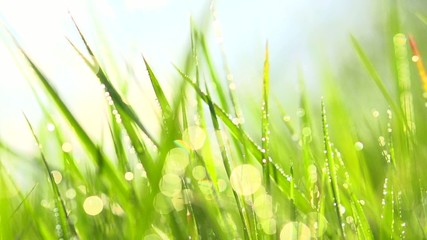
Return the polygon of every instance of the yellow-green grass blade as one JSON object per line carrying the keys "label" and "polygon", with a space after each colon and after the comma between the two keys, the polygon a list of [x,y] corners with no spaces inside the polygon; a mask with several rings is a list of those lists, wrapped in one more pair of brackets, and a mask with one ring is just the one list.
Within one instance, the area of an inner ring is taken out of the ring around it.
{"label": "yellow-green grass blade", "polygon": [[265,56],[263,76],[262,109],[261,107],[262,121],[261,119],[262,125],[261,153],[262,161],[261,159],[262,164],[265,183],[266,190],[269,194],[271,192],[270,173],[270,140],[269,105],[270,81],[270,72],[269,53],[268,42],[265,49]]}
{"label": "yellow-green grass blade", "polygon": [[354,36],[351,36],[351,40],[354,48],[359,58],[364,65],[370,76],[380,91],[387,102],[387,103],[397,115],[399,120],[403,123],[407,122],[404,119],[402,109],[400,109],[391,96],[388,91],[381,78],[379,74],[369,59],[359,42]]}
{"label": "yellow-green grass blade", "polygon": [[[216,136],[220,150],[223,164],[227,174],[227,176],[230,180],[232,168],[231,162],[227,155],[225,144],[221,131],[217,117],[216,111],[211,99],[207,86],[206,87],[206,98],[210,113],[213,125],[216,132]],[[252,235],[248,216],[246,211],[243,210],[245,206],[242,200],[234,190],[233,195],[237,206],[239,210],[239,214],[243,225],[244,236],[252,240]]]}
{"label": "yellow-green grass blade", "polygon": [[330,185],[332,192],[334,204],[337,215],[337,220],[338,218],[340,232],[342,237],[345,237],[345,232],[343,228],[343,221],[342,216],[340,210],[341,203],[340,192],[338,185],[337,173],[336,169],[334,153],[333,153],[329,135],[328,125],[326,115],[326,111],[323,98],[321,102],[322,126],[324,137],[324,143],[325,157],[327,161],[328,165],[328,170]]}
{"label": "yellow-green grass blade", "polygon": [[72,19],[75,26],[85,46],[93,61],[92,63],[82,54],[74,44],[70,40],[69,42],[75,50],[82,58],[85,62],[99,79],[101,84],[105,87],[105,91],[109,94],[114,105],[118,109],[120,116],[125,114],[129,116],[144,133],[152,142],[154,144],[158,147],[159,145],[153,136],[149,132],[142,123],[137,115],[130,105],[124,101],[107,76],[104,71],[99,64],[96,58],[86,40],[83,34],[79,28],[76,22]]}
{"label": "yellow-green grass blade", "polygon": [[[259,161],[262,160],[261,147],[256,144],[246,133],[242,131],[238,125],[234,124],[230,116],[221,108],[217,104],[213,103],[214,109],[217,116],[225,125],[234,137],[240,142],[244,142],[247,147],[249,152]],[[290,182],[286,179],[289,179],[289,176],[287,176],[282,168],[275,162],[270,158],[270,162],[275,170],[278,174],[277,180],[270,175],[271,179],[272,177],[276,183],[278,188],[289,196]],[[298,207],[302,212],[307,213],[311,210],[310,204],[306,197],[299,191],[295,191],[295,201]],[[193,88],[201,99],[206,103],[208,102],[208,96],[204,93],[194,84],[192,80],[177,68],[177,70],[181,75]]]}
{"label": "yellow-green grass blade", "polygon": [[[61,228],[56,230],[57,232],[58,238],[66,238],[64,239],[78,238],[77,232],[69,218],[65,204],[54,178],[51,170],[43,153],[40,148],[40,156],[46,171],[48,174],[51,185],[51,188],[53,192],[56,208],[54,208],[55,216],[57,223]],[[37,146],[41,146],[41,145],[30,122],[24,114],[25,119],[36,142]]]}

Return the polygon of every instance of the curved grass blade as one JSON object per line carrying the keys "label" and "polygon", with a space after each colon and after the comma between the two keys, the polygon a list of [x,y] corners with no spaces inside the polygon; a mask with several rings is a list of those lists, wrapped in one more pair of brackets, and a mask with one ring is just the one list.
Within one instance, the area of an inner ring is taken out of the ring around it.
{"label": "curved grass blade", "polygon": [[336,173],[336,168],[333,154],[330,140],[329,136],[325,105],[322,98],[321,104],[322,122],[322,126],[324,137],[324,142],[325,156],[328,163],[329,176],[330,180],[333,197],[335,207],[340,227],[341,236],[345,238],[345,233],[343,227],[343,220],[341,217],[340,209],[341,203],[338,185],[338,181]]}
{"label": "curved grass blade", "polygon": [[385,86],[379,74],[376,70],[364,51],[361,46],[357,39],[353,36],[351,36],[351,40],[353,45],[353,47],[356,51],[357,54],[361,61],[364,65],[370,76],[372,78],[384,97],[392,109],[397,115],[400,121],[405,124],[406,122],[404,119],[402,110],[400,109],[391,96]]}
{"label": "curved grass blade", "polygon": [[[40,149],[40,156],[44,165],[45,169],[48,174],[54,196],[56,208],[55,208],[58,214],[57,221],[60,226],[61,226],[61,230],[57,229],[57,233],[59,238],[71,239],[72,238],[78,238],[77,232],[69,218],[64,202],[54,178],[52,172],[42,151]],[[36,142],[37,146],[41,146],[39,141],[30,122],[24,114],[24,117],[27,123]]]}
{"label": "curved grass blade", "polygon": [[142,123],[137,115],[132,108],[132,107],[125,103],[118,92],[114,87],[101,67],[86,40],[83,34],[80,30],[75,20],[71,17],[74,24],[84,44],[94,63],[90,63],[89,61],[78,49],[71,41],[67,39],[76,52],[81,56],[84,61],[90,68],[99,79],[101,83],[105,86],[106,92],[108,92],[114,104],[121,115],[125,114],[128,115],[152,142],[156,147],[160,147],[158,143],[153,136],[149,132]]}
{"label": "curved grass blade", "polygon": [[[213,125],[216,132],[216,136],[220,150],[223,164],[227,174],[227,176],[230,180],[231,174],[231,163],[227,155],[225,144],[219,125],[216,112],[215,113],[215,108],[210,97],[209,92],[206,86],[206,98],[210,113]],[[244,203],[240,197],[239,197],[235,191],[233,191],[233,195],[239,210],[239,214],[242,221],[244,233],[246,238],[252,239],[252,234],[250,234],[251,231],[248,217],[243,211],[244,207]]]}
{"label": "curved grass blade", "polygon": [[[213,103],[214,110],[217,117],[226,125],[228,129],[237,140],[244,143],[247,147],[249,152],[259,161],[262,159],[262,155],[261,148],[243,131],[242,131],[238,125],[234,124],[229,115],[215,103]],[[270,156],[270,162],[272,165],[273,169],[279,173],[280,178],[276,179],[270,175],[270,176],[276,183],[278,188],[289,196],[290,183],[289,181],[290,177],[286,175],[284,170],[276,163],[275,163]],[[307,213],[312,210],[309,203],[308,199],[299,191],[295,191],[295,201],[297,206],[302,212]],[[208,103],[208,96],[204,93],[201,90],[192,80],[177,68],[176,69],[180,74],[193,88],[201,99],[206,103]]]}

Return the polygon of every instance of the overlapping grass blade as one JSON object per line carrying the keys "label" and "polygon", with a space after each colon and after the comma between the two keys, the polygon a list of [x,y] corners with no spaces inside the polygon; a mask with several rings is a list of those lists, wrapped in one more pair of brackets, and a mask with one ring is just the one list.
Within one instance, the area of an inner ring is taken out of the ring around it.
{"label": "overlapping grass blade", "polygon": [[322,118],[322,126],[324,137],[324,141],[325,157],[327,161],[328,170],[330,183],[333,197],[334,204],[338,219],[340,232],[342,237],[345,237],[345,232],[343,228],[343,223],[344,221],[340,212],[341,200],[340,195],[340,191],[338,185],[337,173],[336,170],[335,161],[329,136],[328,125],[326,115],[326,111],[324,103],[322,98],[321,106]]}
{"label": "overlapping grass blade", "polygon": [[359,58],[364,65],[370,76],[377,86],[380,91],[387,102],[387,103],[397,115],[399,119],[402,123],[406,122],[404,119],[402,110],[397,105],[394,100],[389,93],[380,76],[364,51],[357,39],[353,36],[351,36],[351,40],[354,48]]}
{"label": "overlapping grass blade", "polygon": [[[40,155],[45,169],[49,176],[49,179],[51,184],[51,188],[53,192],[56,208],[54,208],[55,216],[56,220],[58,224],[61,228],[60,229],[56,228],[57,233],[59,238],[71,239],[72,238],[78,238],[77,232],[69,218],[63,199],[54,178],[46,159],[42,151],[40,149]],[[39,148],[41,145],[28,118],[24,115],[25,118],[35,140]]]}
{"label": "overlapping grass blade", "polygon": [[[262,155],[261,148],[245,133],[235,124],[233,122],[228,114],[222,109],[214,103],[213,104],[214,109],[217,116],[225,125],[234,137],[240,142],[244,142],[247,147],[249,152],[259,161],[262,159]],[[278,174],[278,179],[276,180],[270,175],[276,182],[278,188],[289,196],[290,182],[286,179],[289,179],[289,176],[287,176],[282,168],[270,158],[270,162],[275,170]],[[295,201],[298,207],[301,211],[306,213],[310,211],[311,209],[310,205],[307,199],[300,191],[295,191]],[[208,102],[208,96],[204,93],[201,90],[192,80],[177,68],[177,70],[181,75],[194,89],[200,98],[206,103]]]}

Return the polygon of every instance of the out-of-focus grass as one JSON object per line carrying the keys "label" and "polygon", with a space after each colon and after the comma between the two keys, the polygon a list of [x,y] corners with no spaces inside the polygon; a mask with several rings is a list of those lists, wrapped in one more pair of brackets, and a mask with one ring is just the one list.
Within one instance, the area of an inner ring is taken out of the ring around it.
{"label": "out-of-focus grass", "polygon": [[[296,119],[290,119],[280,101],[271,104],[270,87],[270,63],[268,46],[262,68],[259,110],[242,117],[238,95],[239,87],[232,80],[231,69],[224,63],[225,77],[215,66],[203,31],[193,22],[191,26],[191,44],[184,66],[176,65],[179,86],[172,96],[167,96],[148,60],[141,57],[141,68],[145,68],[156,97],[153,102],[158,108],[159,133],[153,133],[140,120],[146,117],[141,113],[137,102],[130,103],[125,92],[114,84],[128,85],[126,79],[111,79],[89,43],[76,25],[85,49],[78,49],[79,44],[69,42],[97,77],[106,97],[108,128],[102,142],[92,139],[55,89],[50,80],[16,41],[14,47],[20,50],[19,58],[26,60],[43,92],[34,91],[38,98],[42,96],[51,100],[48,104],[38,103],[46,118],[38,125],[28,117],[28,131],[32,132],[39,151],[33,157],[22,154],[0,141],[0,231],[0,239],[89,239],[276,239],[335,239],[339,238],[356,239],[424,238],[427,225],[425,162],[427,155],[425,118],[426,114],[426,76],[421,53],[416,44],[416,32],[411,38],[400,32],[392,32],[394,78],[383,78],[362,44],[353,36],[349,39],[354,49],[353,63],[361,74],[366,74],[365,82],[376,87],[369,89],[383,102],[384,110],[372,110],[369,102],[356,106],[349,96],[355,94],[340,89],[325,63],[319,64],[323,69],[323,100],[311,96],[301,69],[299,74],[300,98],[294,101],[299,107]],[[10,161],[31,165],[38,180],[26,187],[6,168]],[[255,131],[244,123],[243,118],[257,118],[259,131]],[[394,10],[390,22],[396,26],[393,31],[404,31]],[[260,139],[252,138],[251,132],[260,132]],[[358,98],[363,98],[365,93],[357,93]],[[60,114],[51,114],[52,108]],[[226,64],[226,57],[223,51],[222,56]],[[71,144],[67,139],[76,139]]]}

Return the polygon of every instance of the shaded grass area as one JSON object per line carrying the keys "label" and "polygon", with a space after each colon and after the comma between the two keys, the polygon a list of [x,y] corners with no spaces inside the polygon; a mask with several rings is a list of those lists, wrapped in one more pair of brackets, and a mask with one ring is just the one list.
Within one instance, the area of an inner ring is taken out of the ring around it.
{"label": "shaded grass area", "polygon": [[[326,71],[323,77],[324,98],[313,100],[306,88],[303,70],[299,74],[300,97],[296,102],[298,109],[297,118],[291,119],[280,101],[271,101],[269,68],[271,64],[266,44],[259,107],[249,116],[243,116],[230,69],[225,65],[225,77],[214,65],[204,31],[191,23],[191,45],[184,66],[176,66],[179,85],[173,96],[168,96],[148,61],[141,56],[141,66],[146,68],[160,116],[154,116],[160,128],[160,133],[151,132],[145,125],[137,103],[129,103],[125,92],[116,86],[118,82],[126,87],[127,79],[111,79],[82,33],[75,24],[86,49],[79,49],[75,43],[69,42],[98,79],[106,98],[108,126],[103,142],[93,139],[79,122],[45,74],[16,41],[14,46],[20,50],[20,57],[26,61],[43,92],[33,91],[37,97],[49,97],[49,104],[38,102],[46,118],[37,125],[26,118],[39,150],[34,156],[26,156],[0,141],[0,222],[1,226],[0,235],[2,239],[171,239],[311,239],[385,239],[396,238],[425,239],[426,219],[426,181],[423,170],[426,166],[426,74],[422,60],[423,54],[417,47],[416,37],[396,32],[391,35],[395,75],[392,80],[383,79],[363,46],[354,35],[350,37],[355,53],[354,63],[376,88],[372,88],[383,102],[384,109],[372,110],[369,105],[355,106],[338,87],[338,82]],[[25,187],[7,168],[10,160],[31,165],[38,180]],[[244,118],[258,118],[259,130],[254,130],[245,125]],[[253,132],[259,132],[259,139],[250,137]],[[360,111],[360,116],[355,117],[354,111]],[[54,116],[51,109],[60,113]],[[76,139],[72,144],[68,138]]]}

